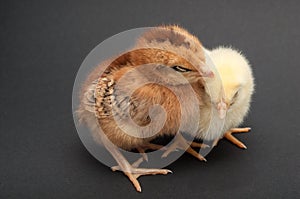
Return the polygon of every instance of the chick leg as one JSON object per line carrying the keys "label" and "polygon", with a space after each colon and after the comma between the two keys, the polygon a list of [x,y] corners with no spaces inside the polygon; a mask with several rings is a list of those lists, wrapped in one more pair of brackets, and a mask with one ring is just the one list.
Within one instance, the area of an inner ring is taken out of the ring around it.
{"label": "chick leg", "polygon": [[196,147],[205,148],[210,146],[204,144],[193,142],[190,145],[188,142],[183,136],[179,133],[172,144],[171,144],[163,154],[162,156],[163,158],[168,156],[171,152],[176,151],[176,149],[180,149],[185,150],[186,148],[186,152],[189,153],[198,159],[202,161],[207,161],[204,157],[193,149],[190,147]]}
{"label": "chick leg", "polygon": [[[236,133],[241,133],[250,132],[251,128],[247,127],[245,128],[233,128],[228,131],[224,134],[224,138],[225,138],[234,144],[243,149],[247,149],[247,147],[240,141],[231,134]],[[221,139],[215,139],[213,143],[213,147],[214,147],[219,143],[217,142]]]}
{"label": "chick leg", "polygon": [[151,150],[165,150],[164,146],[151,143],[146,143],[148,144],[144,144],[143,146],[137,148],[138,151],[142,156],[144,160],[148,161],[148,157],[146,153],[146,150],[150,149]]}
{"label": "chick leg", "polygon": [[212,146],[213,148],[217,146],[220,139],[221,138],[218,138],[214,140],[212,144]]}
{"label": "chick leg", "polygon": [[142,161],[143,159],[141,158],[131,165],[129,163],[126,159],[121,153],[118,148],[109,142],[105,142],[104,144],[108,151],[109,151],[116,161],[118,165],[111,168],[114,171],[119,170],[123,172],[129,179],[131,181],[138,192],[141,192],[141,187],[137,179],[139,177],[142,175],[149,175],[164,174],[172,173],[170,170],[166,169],[159,169],[137,168]]}

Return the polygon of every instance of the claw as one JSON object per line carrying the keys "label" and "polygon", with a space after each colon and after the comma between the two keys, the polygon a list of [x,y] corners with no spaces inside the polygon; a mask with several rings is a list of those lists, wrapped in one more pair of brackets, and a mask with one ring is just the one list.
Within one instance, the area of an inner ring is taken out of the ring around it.
{"label": "claw", "polygon": [[250,126],[245,128],[233,128],[226,132],[224,135],[225,138],[234,144],[243,149],[247,149],[246,145],[244,144],[232,135],[234,133],[243,133],[250,132],[251,130]]}

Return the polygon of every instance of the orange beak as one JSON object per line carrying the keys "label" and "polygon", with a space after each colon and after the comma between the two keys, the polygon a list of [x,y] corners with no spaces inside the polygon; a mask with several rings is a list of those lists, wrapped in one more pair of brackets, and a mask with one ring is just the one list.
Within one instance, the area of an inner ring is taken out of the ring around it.
{"label": "orange beak", "polygon": [[226,116],[227,111],[228,107],[226,103],[222,101],[221,101],[217,104],[217,108],[219,115],[220,119],[224,119]]}

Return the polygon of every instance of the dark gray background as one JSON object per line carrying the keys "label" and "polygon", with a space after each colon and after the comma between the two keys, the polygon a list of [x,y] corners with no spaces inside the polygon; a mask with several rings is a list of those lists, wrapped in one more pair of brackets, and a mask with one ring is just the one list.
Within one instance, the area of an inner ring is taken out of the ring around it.
{"label": "dark gray background", "polygon": [[[300,7],[299,1],[245,1],[177,1],[121,1],[93,1],[1,1],[0,6],[0,92],[0,198],[180,198],[299,198],[299,168],[300,162],[297,144],[300,138],[299,115],[299,89]],[[250,115],[244,124],[253,128],[251,133],[237,136],[248,145],[248,150],[242,150],[223,140],[207,157],[208,163],[200,162],[188,155],[183,156],[178,160],[167,167],[175,173],[165,176],[150,176],[139,178],[144,192],[137,193],[129,181],[120,172],[114,173],[93,158],[83,146],[74,127],[71,108],[72,88],[76,73],[85,56],[100,42],[117,33],[132,28],[158,25],[164,23],[180,24],[199,37],[206,47],[214,47],[218,45],[232,45],[245,53],[253,66],[257,86]]]}

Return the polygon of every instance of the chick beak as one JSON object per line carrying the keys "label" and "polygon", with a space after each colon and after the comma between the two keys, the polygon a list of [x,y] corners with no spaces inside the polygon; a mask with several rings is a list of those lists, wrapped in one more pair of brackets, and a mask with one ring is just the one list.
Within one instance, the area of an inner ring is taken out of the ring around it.
{"label": "chick beak", "polygon": [[215,75],[214,74],[212,71],[204,71],[203,74],[204,77],[213,78],[214,78]]}
{"label": "chick beak", "polygon": [[224,119],[226,115],[228,107],[226,103],[222,101],[221,101],[217,104],[217,108],[219,115],[220,119]]}

